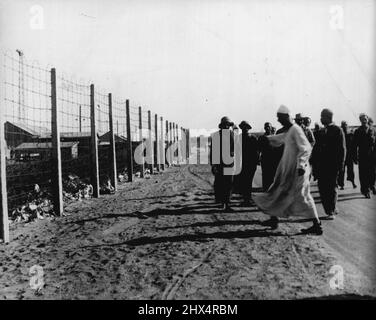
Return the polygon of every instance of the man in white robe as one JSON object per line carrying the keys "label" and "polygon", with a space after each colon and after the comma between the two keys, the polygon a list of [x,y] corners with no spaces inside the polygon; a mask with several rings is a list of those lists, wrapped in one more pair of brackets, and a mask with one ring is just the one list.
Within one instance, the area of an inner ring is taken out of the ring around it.
{"label": "man in white robe", "polygon": [[276,147],[284,145],[284,149],[282,157],[277,169],[273,182],[266,193],[254,195],[253,199],[257,206],[265,213],[273,217],[264,224],[275,230],[278,226],[278,217],[286,218],[292,216],[299,216],[304,217],[313,221],[313,226],[302,230],[302,233],[320,235],[323,233],[315,204],[310,192],[310,180],[309,182],[310,171],[309,160],[312,148],[301,127],[292,123],[289,109],[282,105],[277,112],[277,116],[278,120],[286,130],[283,133],[272,136],[268,136],[271,145]]}

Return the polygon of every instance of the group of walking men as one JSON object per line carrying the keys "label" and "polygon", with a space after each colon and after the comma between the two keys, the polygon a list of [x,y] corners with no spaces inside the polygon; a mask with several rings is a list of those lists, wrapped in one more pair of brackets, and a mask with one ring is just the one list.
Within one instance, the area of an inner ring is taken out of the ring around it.
{"label": "group of walking men", "polygon": [[[219,125],[219,130],[211,135],[211,158],[212,171],[215,177],[214,188],[216,202],[221,204],[224,210],[231,211],[230,203],[233,190],[238,190],[244,199],[243,206],[250,206],[251,197],[257,206],[265,213],[272,217],[264,224],[274,229],[278,228],[279,217],[302,216],[312,221],[313,225],[301,232],[321,235],[323,232],[315,203],[310,192],[310,180],[317,180],[321,201],[328,219],[332,220],[338,212],[337,208],[338,186],[343,190],[345,174],[347,170],[347,180],[351,182],[353,188],[357,188],[354,178],[354,164],[359,165],[359,176],[361,193],[367,198],[371,198],[371,192],[376,195],[375,184],[376,152],[376,131],[373,126],[373,121],[365,113],[358,116],[361,124],[354,132],[348,130],[347,123],[343,120],[340,127],[333,123],[333,112],[329,109],[323,109],[321,113],[322,128],[316,123],[314,131],[310,129],[311,119],[298,114],[292,119],[290,110],[282,104],[277,111],[277,119],[283,127],[276,131],[268,121],[264,126],[265,133],[258,138],[249,131],[253,128],[247,121],[242,121],[238,127],[227,117],[223,117]],[[263,193],[252,194],[252,183],[258,164],[261,164]],[[219,141],[215,145],[212,141]]]}

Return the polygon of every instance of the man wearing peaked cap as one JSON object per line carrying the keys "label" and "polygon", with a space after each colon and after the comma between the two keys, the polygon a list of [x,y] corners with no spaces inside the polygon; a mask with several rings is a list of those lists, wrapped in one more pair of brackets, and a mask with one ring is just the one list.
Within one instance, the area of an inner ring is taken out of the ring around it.
{"label": "man wearing peaked cap", "polygon": [[248,131],[253,127],[246,121],[243,121],[238,125],[241,130],[241,146],[240,143],[236,145],[240,148],[238,149],[237,147],[235,157],[239,152],[241,156],[241,170],[239,174],[235,178],[235,184],[238,185],[240,193],[242,194],[243,200],[243,206],[250,206],[250,201],[252,189],[252,183],[259,159],[259,155],[257,142],[257,138],[252,134]]}

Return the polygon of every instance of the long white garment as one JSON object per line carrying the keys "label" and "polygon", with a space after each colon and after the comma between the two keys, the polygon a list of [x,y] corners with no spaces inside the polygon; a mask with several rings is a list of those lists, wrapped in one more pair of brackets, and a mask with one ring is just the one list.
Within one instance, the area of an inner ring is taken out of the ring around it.
{"label": "long white garment", "polygon": [[[308,218],[317,218],[318,216],[316,207],[313,199],[310,193],[310,184],[309,180],[310,172],[310,167],[308,163],[312,148],[301,127],[293,123],[287,132],[272,136],[267,136],[272,146],[279,146],[284,144],[284,148],[283,155],[277,169],[273,184],[266,193],[258,194],[253,194],[253,199],[258,207],[266,214],[279,217],[300,216]],[[304,168],[306,173],[302,176],[298,176],[298,168]]]}

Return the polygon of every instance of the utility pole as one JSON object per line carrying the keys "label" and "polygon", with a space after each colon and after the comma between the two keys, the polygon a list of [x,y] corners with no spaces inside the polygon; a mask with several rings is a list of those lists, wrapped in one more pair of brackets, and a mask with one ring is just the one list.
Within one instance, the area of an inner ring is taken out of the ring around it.
{"label": "utility pole", "polygon": [[79,131],[81,134],[82,130],[82,107],[83,106],[79,105]]}
{"label": "utility pole", "polygon": [[22,51],[17,49],[16,52],[18,53],[19,57],[19,66],[18,93],[18,105],[19,103],[18,110],[18,121],[22,122],[21,121],[25,120],[25,97],[24,90],[25,92],[24,83],[24,55]]}

